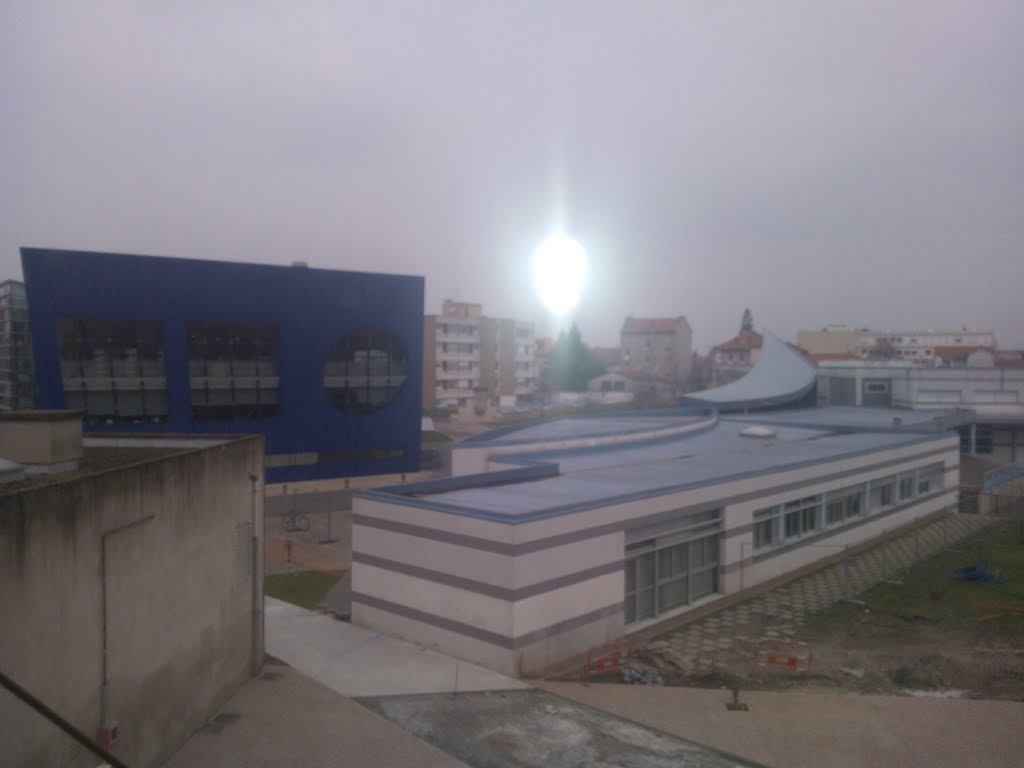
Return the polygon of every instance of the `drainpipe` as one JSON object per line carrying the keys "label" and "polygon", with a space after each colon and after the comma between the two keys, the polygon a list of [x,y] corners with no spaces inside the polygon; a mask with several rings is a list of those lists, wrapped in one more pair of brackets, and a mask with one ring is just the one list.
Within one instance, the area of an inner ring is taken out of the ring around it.
{"label": "drainpipe", "polygon": [[971,422],[969,436],[969,457],[976,457],[976,423]]}
{"label": "drainpipe", "polygon": [[259,486],[259,476],[255,473],[250,473],[249,477],[251,484],[251,557],[252,567],[251,580],[252,584],[251,609],[252,622],[251,629],[251,672],[254,677],[259,674],[263,664],[261,649],[264,645],[263,599],[260,587],[261,581],[260,555],[259,545],[260,539],[257,526],[257,497]]}

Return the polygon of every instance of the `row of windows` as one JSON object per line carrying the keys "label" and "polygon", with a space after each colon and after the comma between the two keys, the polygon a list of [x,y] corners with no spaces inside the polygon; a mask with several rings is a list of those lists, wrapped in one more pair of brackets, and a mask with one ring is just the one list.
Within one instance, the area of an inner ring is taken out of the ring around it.
{"label": "row of windows", "polygon": [[452,342],[437,343],[437,351],[442,353],[463,354],[475,354],[477,350],[478,345],[470,343]]}
{"label": "row of windows", "polygon": [[943,465],[935,464],[924,468],[894,475],[820,495],[814,495],[755,511],[753,515],[753,546],[755,551],[781,545],[813,534],[818,531],[845,524],[851,520],[890,508],[895,505],[943,487]]}
{"label": "row of windows", "polygon": [[[166,366],[162,322],[157,320],[74,318],[58,318],[57,331],[65,407],[84,411],[89,423],[163,423],[168,418]],[[280,350],[278,326],[252,323],[187,323],[186,330],[192,419],[202,421],[271,419],[280,416]],[[322,382],[326,396],[342,413],[363,414],[380,410],[394,399],[408,376],[408,359],[403,345],[392,332],[382,329],[362,329],[342,338],[332,346],[324,366]]]}

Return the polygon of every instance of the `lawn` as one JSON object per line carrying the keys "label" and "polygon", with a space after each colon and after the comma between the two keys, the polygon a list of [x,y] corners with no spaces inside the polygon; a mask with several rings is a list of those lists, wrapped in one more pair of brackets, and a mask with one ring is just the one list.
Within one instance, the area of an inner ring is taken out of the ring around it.
{"label": "lawn", "polygon": [[[980,532],[951,551],[941,553],[916,565],[901,579],[902,583],[885,583],[878,585],[859,596],[873,612],[890,614],[907,619],[942,620],[954,619],[987,627],[1001,634],[1024,636],[1024,545],[1020,541],[1019,523],[1008,522],[995,525]],[[1000,581],[991,582],[956,581],[951,574],[955,568],[978,563],[999,574]]]}
{"label": "lawn", "polygon": [[336,572],[300,571],[299,572],[268,575],[264,576],[264,594],[309,609],[314,608],[341,577],[342,573]]}
{"label": "lawn", "polygon": [[453,439],[437,431],[423,431],[421,434],[421,443],[440,443],[451,442]]}

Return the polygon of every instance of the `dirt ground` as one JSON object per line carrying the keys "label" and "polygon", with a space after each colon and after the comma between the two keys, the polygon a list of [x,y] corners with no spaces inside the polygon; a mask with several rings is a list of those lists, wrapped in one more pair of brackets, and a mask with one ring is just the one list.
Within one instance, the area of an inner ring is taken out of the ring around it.
{"label": "dirt ground", "polygon": [[975,698],[1024,701],[1024,641],[995,635],[988,629],[973,622],[913,620],[849,605],[834,608],[802,628],[790,639],[771,641],[737,638],[728,650],[713,652],[711,671],[693,672],[693,660],[677,656],[668,642],[654,640],[635,650],[626,676],[635,678],[646,673],[646,682],[657,682],[653,670],[666,685],[763,690],[826,690],[862,693]]}

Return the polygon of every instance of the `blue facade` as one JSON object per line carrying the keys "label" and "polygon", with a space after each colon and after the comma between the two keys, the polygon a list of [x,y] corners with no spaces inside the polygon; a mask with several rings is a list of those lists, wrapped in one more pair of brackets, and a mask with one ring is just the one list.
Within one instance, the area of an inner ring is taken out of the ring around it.
{"label": "blue facade", "polygon": [[[97,399],[117,399],[120,386],[125,411],[139,416],[86,417],[86,431],[124,433],[263,433],[266,439],[268,482],[412,471],[419,465],[424,279],[419,277],[76,251],[23,248],[21,252],[29,303],[40,408],[92,408]],[[232,363],[216,362],[216,352],[203,352],[204,332],[221,344],[245,345],[252,328],[272,341],[253,342],[267,364],[236,360],[231,380],[216,377]],[[125,333],[116,371],[109,354],[89,346]],[[165,377],[164,390],[147,390],[144,381],[161,381]],[[252,397],[258,405],[234,406],[232,400]],[[338,391],[325,388],[329,376],[346,388]],[[83,362],[79,373],[70,362],[77,349]],[[209,371],[195,358],[206,355],[211,360]]]}

